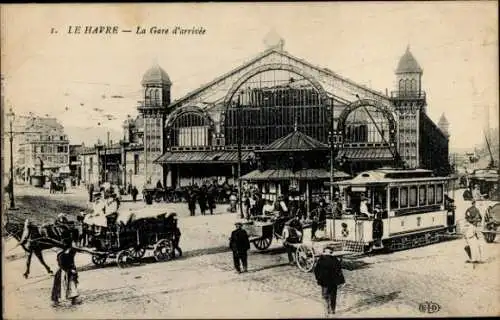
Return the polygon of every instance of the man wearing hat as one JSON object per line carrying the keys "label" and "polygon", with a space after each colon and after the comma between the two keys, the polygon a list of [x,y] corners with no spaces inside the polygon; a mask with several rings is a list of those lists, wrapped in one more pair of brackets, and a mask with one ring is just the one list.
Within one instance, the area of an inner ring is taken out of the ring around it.
{"label": "man wearing hat", "polygon": [[324,301],[326,315],[329,316],[335,314],[337,293],[338,286],[345,284],[345,279],[342,272],[340,260],[334,255],[334,251],[330,247],[326,247],[323,252],[323,253],[319,258],[315,267],[314,272],[317,282],[321,287],[322,293],[322,297]]}
{"label": "man wearing hat", "polygon": [[243,267],[243,272],[247,272],[247,252],[250,248],[250,244],[248,235],[246,231],[242,229],[242,222],[235,222],[236,229],[231,233],[230,241],[229,245],[232,251],[233,255],[233,260],[235,268],[238,273],[241,273],[240,261]]}
{"label": "man wearing hat", "polygon": [[481,248],[479,240],[479,233],[477,229],[482,221],[482,217],[479,210],[476,206],[476,202],[477,201],[473,200],[470,207],[467,210],[465,214],[465,219],[468,224],[465,230],[464,237],[466,241],[466,247],[464,248],[468,256],[470,261],[475,262],[479,262],[481,259]]}

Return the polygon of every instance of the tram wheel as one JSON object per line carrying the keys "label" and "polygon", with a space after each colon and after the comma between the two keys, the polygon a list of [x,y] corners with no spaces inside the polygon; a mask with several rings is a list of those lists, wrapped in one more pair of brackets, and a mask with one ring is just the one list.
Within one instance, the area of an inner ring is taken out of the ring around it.
{"label": "tram wheel", "polygon": [[272,242],[272,238],[259,238],[261,239],[256,239],[254,242],[254,246],[259,250],[264,250],[270,247],[270,246]]}
{"label": "tram wheel", "polygon": [[301,271],[306,272],[311,272],[314,267],[316,260],[315,254],[313,249],[310,247],[303,244],[300,244],[295,253],[295,258],[297,266]]}

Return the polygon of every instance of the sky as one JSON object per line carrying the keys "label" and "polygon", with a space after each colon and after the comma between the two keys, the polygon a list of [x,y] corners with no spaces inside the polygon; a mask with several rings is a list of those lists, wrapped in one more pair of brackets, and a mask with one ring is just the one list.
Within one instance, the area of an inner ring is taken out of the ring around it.
{"label": "sky", "polygon": [[[167,71],[173,83],[172,96],[176,99],[254,57],[266,49],[263,39],[272,29],[284,39],[286,51],[315,65],[328,68],[354,81],[381,91],[394,89],[397,62],[408,46],[424,70],[422,85],[427,94],[428,114],[436,123],[444,112],[450,123],[450,148],[467,148],[484,141],[482,131],[485,126],[498,127],[499,86],[498,81],[498,1],[476,1],[472,2],[377,2],[287,3],[252,4],[248,3],[164,4],[90,4],[2,5],[1,71],[5,79],[5,98],[17,115],[35,114],[57,116],[63,125],[90,128],[100,125],[119,131],[127,114],[135,115],[137,103],[141,98],[141,77],[156,60]],[[68,26],[85,26],[115,25],[134,32],[114,35],[68,35]],[[137,35],[135,31],[138,25],[146,28],[203,27],[207,32],[203,35]],[[57,29],[57,34],[51,34],[51,28]],[[108,121],[103,114],[112,114]]]}

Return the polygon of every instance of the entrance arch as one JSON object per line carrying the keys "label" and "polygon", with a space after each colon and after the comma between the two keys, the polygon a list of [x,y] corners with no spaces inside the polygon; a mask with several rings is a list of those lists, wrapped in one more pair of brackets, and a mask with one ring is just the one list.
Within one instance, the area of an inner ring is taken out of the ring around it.
{"label": "entrance arch", "polygon": [[328,142],[328,132],[331,125],[332,117],[330,105],[332,101],[328,96],[319,81],[300,68],[287,64],[276,63],[259,66],[246,73],[233,84],[224,99],[224,106],[221,116],[221,132],[224,136],[226,146],[236,146],[240,131],[241,133],[242,145],[252,148],[266,145],[288,134],[296,129],[324,143]]}
{"label": "entrance arch", "polygon": [[343,110],[338,119],[337,131],[342,137],[343,144],[376,144],[389,145],[396,148],[397,139],[396,135],[397,125],[394,116],[387,106],[378,101],[370,99],[361,99],[350,104]]}
{"label": "entrance arch", "polygon": [[206,111],[196,106],[185,106],[177,109],[168,116],[165,123],[167,147],[207,147],[211,145],[212,134],[214,129],[214,122]]}

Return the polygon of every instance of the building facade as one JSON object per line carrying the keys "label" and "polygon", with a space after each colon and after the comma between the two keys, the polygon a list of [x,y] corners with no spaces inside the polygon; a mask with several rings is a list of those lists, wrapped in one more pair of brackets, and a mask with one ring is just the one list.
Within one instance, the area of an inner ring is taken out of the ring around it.
{"label": "building facade", "polygon": [[175,187],[211,180],[235,182],[237,178],[257,168],[256,151],[261,150],[296,130],[320,143],[333,146],[336,168],[351,175],[363,170],[386,166],[404,166],[408,168],[424,168],[435,170],[437,174],[447,174],[448,159],[448,136],[427,117],[426,95],[423,90],[422,69],[408,48],[400,60],[395,73],[395,87],[390,94],[376,91],[345,78],[326,68],[316,66],[285,51],[283,47],[284,41],[280,40],[250,61],[176,100],[170,101],[172,83],[166,72],[157,65],[146,72],[142,80],[144,99],[138,107],[139,116],[135,119],[128,118],[124,124],[124,139],[120,144],[122,182],[141,186],[149,179],[154,185],[159,180],[163,185]]}
{"label": "building facade", "polygon": [[69,141],[67,136],[64,131],[64,127],[54,118],[32,117],[26,120],[23,137],[18,150],[19,156],[17,166],[19,173],[25,182],[29,182],[35,171],[35,164],[41,160],[43,164],[43,175],[47,177],[57,174],[69,172]]}

